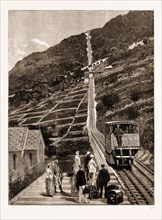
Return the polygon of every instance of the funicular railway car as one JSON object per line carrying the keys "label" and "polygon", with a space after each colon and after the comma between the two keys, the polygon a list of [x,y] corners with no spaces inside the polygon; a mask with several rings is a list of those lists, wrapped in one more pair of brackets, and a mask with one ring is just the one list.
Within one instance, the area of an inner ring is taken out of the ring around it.
{"label": "funicular railway car", "polygon": [[139,126],[137,122],[129,121],[113,121],[109,122],[105,122],[105,153],[106,159],[109,165],[116,167],[124,166],[131,167],[133,163],[134,156],[140,148],[139,131]]}

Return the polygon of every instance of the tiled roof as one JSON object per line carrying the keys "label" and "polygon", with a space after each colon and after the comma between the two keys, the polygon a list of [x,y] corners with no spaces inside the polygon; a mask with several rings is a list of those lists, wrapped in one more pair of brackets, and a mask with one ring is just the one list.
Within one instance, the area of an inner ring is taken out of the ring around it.
{"label": "tiled roof", "polygon": [[38,148],[40,137],[40,131],[38,130],[29,130],[27,141],[25,148],[25,150],[37,150]]}
{"label": "tiled roof", "polygon": [[31,150],[36,150],[38,149],[41,132],[38,130],[29,130],[28,128],[24,127],[10,127],[9,130],[9,134],[8,138],[9,152],[14,151]]}
{"label": "tiled roof", "polygon": [[8,139],[9,151],[22,151],[25,139],[25,137],[27,134],[28,128],[22,127],[10,127],[9,130]]}

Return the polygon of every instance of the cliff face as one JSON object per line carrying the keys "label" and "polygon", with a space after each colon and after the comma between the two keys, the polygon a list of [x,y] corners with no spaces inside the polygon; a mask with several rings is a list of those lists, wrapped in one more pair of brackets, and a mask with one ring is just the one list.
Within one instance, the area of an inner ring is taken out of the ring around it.
{"label": "cliff face", "polygon": [[[10,93],[13,93],[18,90],[27,89],[34,89],[40,84],[45,83],[49,87],[51,87],[51,82],[57,77],[55,76],[64,75],[69,71],[73,72],[73,71],[77,70],[83,66],[87,65],[86,41],[84,33],[73,36],[63,40],[60,44],[54,46],[43,52],[39,52],[33,53],[22,60],[17,62],[15,66],[9,73],[9,83]],[[91,31],[92,39],[93,59],[97,60],[111,55],[113,48],[124,49],[128,48],[128,46],[134,42],[138,41],[145,37],[152,36],[153,34],[153,11],[131,11],[127,14],[122,16],[120,15],[106,23],[103,28],[95,29]],[[41,80],[37,80],[40,75]]]}

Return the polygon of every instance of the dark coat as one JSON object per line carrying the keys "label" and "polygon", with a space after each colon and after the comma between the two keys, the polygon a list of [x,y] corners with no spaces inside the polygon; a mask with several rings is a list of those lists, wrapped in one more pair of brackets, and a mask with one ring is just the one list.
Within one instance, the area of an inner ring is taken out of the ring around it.
{"label": "dark coat", "polygon": [[110,175],[107,169],[104,168],[100,170],[97,178],[97,187],[100,187],[106,184],[110,181]]}
{"label": "dark coat", "polygon": [[88,169],[88,164],[91,158],[90,159],[90,155],[86,155],[88,156],[85,156],[84,161],[84,168]]}
{"label": "dark coat", "polygon": [[76,184],[77,190],[79,190],[79,186],[82,186],[86,184],[85,174],[84,171],[80,170],[77,172],[76,179]]}

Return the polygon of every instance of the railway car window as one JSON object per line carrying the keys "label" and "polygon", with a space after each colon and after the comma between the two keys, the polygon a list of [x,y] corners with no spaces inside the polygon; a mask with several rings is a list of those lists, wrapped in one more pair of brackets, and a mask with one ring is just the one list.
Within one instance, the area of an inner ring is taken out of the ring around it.
{"label": "railway car window", "polygon": [[128,129],[129,131],[128,127],[129,126],[126,126],[125,133],[128,133]]}
{"label": "railway car window", "polygon": [[110,132],[110,128],[107,124],[105,127],[105,130],[106,134]]}
{"label": "railway car window", "polygon": [[128,132],[128,133],[132,133],[132,125],[129,125]]}
{"label": "railway car window", "polygon": [[110,126],[110,133],[113,133],[113,128],[114,127]]}
{"label": "railway car window", "polygon": [[138,133],[138,128],[135,124],[133,127],[133,133]]}

